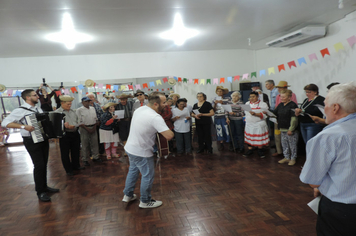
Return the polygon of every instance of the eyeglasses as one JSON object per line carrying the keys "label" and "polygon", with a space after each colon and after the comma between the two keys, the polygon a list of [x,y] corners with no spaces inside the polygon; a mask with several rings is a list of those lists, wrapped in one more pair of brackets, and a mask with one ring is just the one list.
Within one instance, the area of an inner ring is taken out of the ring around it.
{"label": "eyeglasses", "polygon": [[137,96],[140,96],[144,94],[142,94],[137,94]]}

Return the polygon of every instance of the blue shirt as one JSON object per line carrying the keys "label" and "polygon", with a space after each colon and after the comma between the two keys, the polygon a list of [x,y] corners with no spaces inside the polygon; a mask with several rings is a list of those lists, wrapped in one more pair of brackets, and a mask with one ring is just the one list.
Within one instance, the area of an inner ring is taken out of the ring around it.
{"label": "blue shirt", "polygon": [[332,201],[348,204],[356,204],[356,131],[355,127],[356,121],[356,112],[332,123],[324,128],[323,131],[308,141],[306,149],[307,153],[307,158],[299,179],[304,183],[315,185],[320,185],[319,188],[320,192]]}
{"label": "blue shirt", "polygon": [[272,110],[272,112],[275,108],[276,100],[278,93],[279,95],[278,88],[274,87],[271,91],[270,93],[271,103],[270,110]]}

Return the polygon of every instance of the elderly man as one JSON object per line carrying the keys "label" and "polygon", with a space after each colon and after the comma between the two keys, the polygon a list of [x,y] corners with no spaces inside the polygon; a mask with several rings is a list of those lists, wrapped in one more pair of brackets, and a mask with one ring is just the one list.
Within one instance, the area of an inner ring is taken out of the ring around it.
{"label": "elderly man", "polygon": [[356,229],[356,151],[356,131],[355,127],[356,121],[356,82],[337,85],[330,89],[324,102],[325,106],[326,123],[329,124],[321,132],[307,142],[306,153],[307,151],[307,158],[300,177],[301,181],[310,185],[314,190],[315,197],[321,194],[321,199],[319,203],[317,224],[316,229],[318,235],[338,235],[347,236],[355,235]]}
{"label": "elderly man", "polygon": [[82,158],[85,166],[90,166],[89,161],[88,163],[89,157],[89,148],[91,151],[94,162],[103,162],[98,156],[99,155],[98,150],[98,138],[96,126],[98,125],[97,115],[94,107],[90,106],[91,99],[87,97],[83,97],[82,102],[83,106],[77,109],[76,113],[78,117],[79,129],[82,146]]}
{"label": "elderly man", "polygon": [[128,98],[132,98],[132,95],[126,94],[120,94],[122,95],[116,97],[121,100],[120,101],[118,105],[116,105],[115,110],[124,110],[124,118],[121,118],[118,124],[119,124],[119,136],[121,141],[122,141],[125,145],[127,140],[130,130],[131,121],[134,101],[128,101]]}
{"label": "elderly man", "polygon": [[148,104],[145,106],[137,110],[134,115],[132,121],[133,124],[125,149],[128,154],[130,163],[129,171],[127,175],[124,192],[123,202],[129,202],[136,199],[136,194],[134,194],[135,185],[141,172],[141,186],[140,190],[141,194],[139,208],[154,208],[162,205],[162,201],[153,200],[151,196],[151,190],[154,178],[154,167],[153,146],[155,143],[157,132],[160,133],[168,140],[172,139],[174,136],[173,132],[168,128],[163,119],[159,114],[165,106],[165,98],[164,94],[158,92],[154,92],[149,95]]}
{"label": "elderly man", "polygon": [[100,119],[103,113],[104,113],[100,105],[95,97],[95,95],[91,93],[90,92],[87,96],[91,101],[90,106],[93,106],[95,109],[98,122],[98,125],[96,126],[98,137],[98,138],[99,154],[104,154],[105,150],[104,145],[103,143],[100,143],[99,135]]}
{"label": "elderly man", "polygon": [[135,94],[135,96],[138,100],[134,103],[132,110],[133,108],[133,112],[140,107],[144,106],[148,104],[148,100],[146,98],[145,100],[144,92],[140,90],[137,90]]}
{"label": "elderly man", "polygon": [[22,99],[25,101],[21,107],[17,108],[11,112],[9,116],[4,119],[1,125],[4,127],[11,128],[21,129],[21,136],[23,137],[23,141],[24,145],[30,156],[34,165],[33,174],[34,174],[35,188],[38,197],[40,201],[47,202],[52,200],[47,194],[47,192],[52,193],[59,192],[59,189],[51,188],[47,186],[47,168],[49,149],[49,144],[47,139],[41,142],[35,143],[34,142],[31,136],[31,132],[36,129],[32,126],[27,124],[25,120],[25,115],[30,115],[34,113],[43,113],[42,109],[35,106],[39,102],[39,97],[34,90],[30,89],[25,89],[21,94]]}
{"label": "elderly man", "polygon": [[176,105],[178,104],[176,104],[178,99],[180,99],[180,95],[177,93],[173,93],[175,92],[171,91],[169,97],[172,98],[173,102],[173,105],[170,107],[174,108],[178,107]]}
{"label": "elderly man", "polygon": [[65,135],[59,140],[61,156],[63,166],[68,176],[74,176],[73,170],[81,170],[85,167],[81,167],[79,159],[80,153],[80,136],[78,132],[78,118],[75,111],[71,109],[73,98],[68,95],[63,95],[59,97],[62,106],[55,111],[56,112],[65,114],[65,124],[64,122],[65,130]]}

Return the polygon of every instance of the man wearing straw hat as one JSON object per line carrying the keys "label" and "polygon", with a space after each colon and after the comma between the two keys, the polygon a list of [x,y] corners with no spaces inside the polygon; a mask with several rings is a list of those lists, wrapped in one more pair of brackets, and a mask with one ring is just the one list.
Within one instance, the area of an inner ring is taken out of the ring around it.
{"label": "man wearing straw hat", "polygon": [[124,93],[116,97],[120,100],[119,104],[116,105],[115,110],[123,110],[125,111],[124,116],[124,118],[120,119],[119,123],[118,124],[120,132],[119,133],[120,140],[125,144],[127,140],[130,131],[131,119],[132,118],[134,101],[128,101],[128,98],[132,98],[132,94],[124,94]]}
{"label": "man wearing straw hat", "polygon": [[79,159],[80,153],[80,136],[78,130],[78,119],[77,115],[75,111],[71,109],[73,98],[68,95],[60,95],[59,98],[61,102],[61,107],[54,112],[65,114],[65,123],[64,123],[66,134],[59,140],[60,146],[61,157],[63,166],[68,176],[74,176],[73,170],[81,170],[85,167],[81,167]]}
{"label": "man wearing straw hat", "polygon": [[137,90],[135,94],[135,96],[138,100],[134,103],[133,108],[133,112],[140,107],[144,106],[148,104],[148,100],[146,98],[145,100],[144,92],[140,90]]}

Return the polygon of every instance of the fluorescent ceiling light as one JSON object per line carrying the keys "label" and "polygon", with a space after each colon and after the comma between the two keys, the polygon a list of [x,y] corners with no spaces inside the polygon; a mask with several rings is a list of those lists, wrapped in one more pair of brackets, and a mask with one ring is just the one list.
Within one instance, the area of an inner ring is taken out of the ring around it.
{"label": "fluorescent ceiling light", "polygon": [[69,13],[64,13],[62,21],[62,31],[55,33],[50,34],[46,36],[46,39],[56,42],[64,44],[68,50],[71,50],[75,48],[76,44],[91,41],[92,37],[89,35],[75,31],[72,19]]}
{"label": "fluorescent ceiling light", "polygon": [[198,31],[194,29],[189,29],[184,26],[181,16],[178,12],[175,16],[174,20],[174,24],[172,29],[164,32],[160,34],[160,38],[166,39],[173,40],[176,45],[179,46],[183,45],[186,40],[195,36],[198,34]]}

